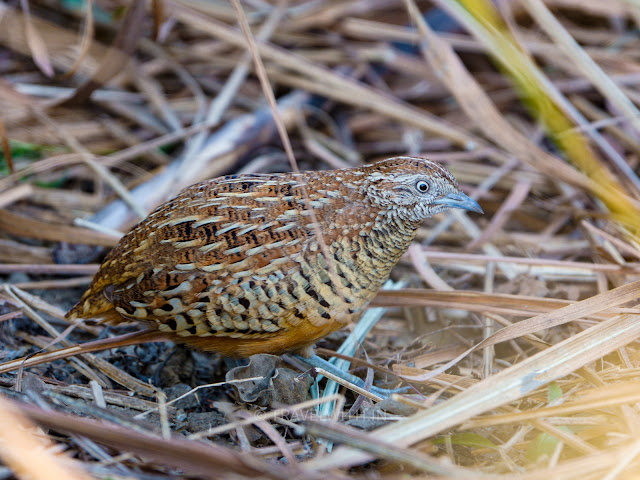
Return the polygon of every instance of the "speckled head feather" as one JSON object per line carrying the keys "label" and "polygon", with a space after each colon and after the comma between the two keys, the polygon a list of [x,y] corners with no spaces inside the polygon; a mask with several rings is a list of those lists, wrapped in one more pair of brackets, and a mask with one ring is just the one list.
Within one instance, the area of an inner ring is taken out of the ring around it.
{"label": "speckled head feather", "polygon": [[437,163],[415,157],[397,157],[362,167],[338,170],[264,175],[231,175],[193,185],[154,211],[128,233],[108,255],[85,294],[67,317],[99,318],[115,324],[124,320],[138,321],[158,329],[180,342],[232,356],[304,351],[318,339],[358,318],[413,240],[421,221],[449,207],[480,211],[479,205],[461,192],[453,176]]}
{"label": "speckled head feather", "polygon": [[369,167],[371,173],[367,176],[366,193],[374,204],[391,210],[393,214],[406,221],[419,222],[445,210],[451,206],[434,203],[437,199],[452,193],[459,193],[459,188],[455,179],[449,171],[439,164],[427,159],[412,157],[397,157],[375,163]]}

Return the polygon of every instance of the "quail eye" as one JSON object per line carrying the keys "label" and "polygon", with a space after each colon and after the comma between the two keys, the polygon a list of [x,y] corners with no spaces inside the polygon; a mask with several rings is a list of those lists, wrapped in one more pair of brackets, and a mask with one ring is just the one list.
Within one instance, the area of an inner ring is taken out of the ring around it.
{"label": "quail eye", "polygon": [[416,184],[416,186],[417,190],[421,193],[426,193],[429,189],[429,183],[425,181],[418,181]]}

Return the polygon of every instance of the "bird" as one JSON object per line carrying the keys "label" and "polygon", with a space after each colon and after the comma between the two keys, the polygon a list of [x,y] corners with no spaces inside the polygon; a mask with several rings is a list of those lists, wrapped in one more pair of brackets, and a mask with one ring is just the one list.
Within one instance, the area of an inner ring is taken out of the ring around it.
{"label": "bird", "polygon": [[113,325],[128,322],[144,325],[148,330],[171,340],[199,350],[216,352],[229,357],[245,357],[262,353],[278,355],[291,352],[305,358],[313,357],[313,345],[320,339],[358,319],[414,239],[423,220],[453,207],[483,214],[479,204],[461,191],[453,175],[439,163],[419,157],[398,156],[367,165],[344,169],[290,173],[227,175],[192,185],[162,205],[131,229],[107,255],[87,290],[66,316],[71,323],[86,318]]}

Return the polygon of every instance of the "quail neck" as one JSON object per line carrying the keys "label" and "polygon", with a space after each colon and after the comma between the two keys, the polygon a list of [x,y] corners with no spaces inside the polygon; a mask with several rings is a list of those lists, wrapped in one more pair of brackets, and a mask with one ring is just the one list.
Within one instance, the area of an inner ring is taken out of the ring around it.
{"label": "quail neck", "polygon": [[461,192],[451,173],[435,162],[415,157],[397,157],[369,165],[350,169],[281,174],[231,175],[193,185],[158,208],[129,232],[108,255],[83,298],[70,313],[70,317],[96,317],[112,323],[132,320],[150,325],[184,343],[232,356],[303,351],[317,340],[358,318],[413,240],[420,222],[446,209],[459,208],[482,213],[478,204]]}

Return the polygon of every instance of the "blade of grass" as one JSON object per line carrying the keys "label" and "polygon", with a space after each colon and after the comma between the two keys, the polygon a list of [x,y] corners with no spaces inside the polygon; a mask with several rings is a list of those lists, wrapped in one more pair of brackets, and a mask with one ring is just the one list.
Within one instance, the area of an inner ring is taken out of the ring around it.
{"label": "blade of grass", "polygon": [[[553,85],[530,58],[518,46],[517,42],[510,33],[493,5],[485,0],[437,0],[435,1],[449,12],[483,43],[487,46],[502,68],[519,88],[521,97],[526,100],[527,105],[543,124],[547,132],[577,168],[589,177],[593,184],[590,190],[601,200],[611,213],[612,218],[627,231],[630,237],[635,238],[640,235],[640,211],[636,202],[632,201],[620,184],[602,163],[589,146],[582,133],[575,129],[574,121],[582,122],[583,116],[564,97]],[[599,136],[594,138],[601,148],[611,147]],[[598,133],[593,130],[588,130],[591,134]]]}
{"label": "blade of grass", "polygon": [[54,453],[52,442],[30,423],[10,401],[0,397],[0,422],[3,426],[0,430],[0,455],[7,466],[21,478],[47,479],[54,480],[89,480],[91,477],[81,470],[76,463],[64,455]]}
{"label": "blade of grass", "polygon": [[[429,132],[436,134],[468,149],[476,148],[483,143],[480,139],[473,137],[455,126],[437,118],[423,110],[418,109],[376,91],[369,87],[344,77],[288,51],[263,42],[256,42],[257,51],[266,60],[273,61],[281,67],[296,72],[302,77],[309,80],[321,89],[326,89],[326,94],[331,98],[333,93],[348,95],[348,103],[374,110],[402,122],[410,123]],[[188,5],[178,0],[166,2],[172,8],[173,14],[182,21],[197,29],[222,39],[240,48],[245,48],[245,40],[243,35],[225,24],[191,9]]]}
{"label": "blade of grass", "polygon": [[[618,86],[580,46],[563,26],[551,13],[541,0],[524,0],[523,5],[537,22],[565,53],[567,58],[578,66],[582,73],[589,79],[602,95],[615,105],[626,117],[636,131],[640,134],[640,112]],[[625,163],[626,168],[629,172],[628,176],[635,184],[636,188],[640,189],[640,180],[629,166]]]}
{"label": "blade of grass", "polygon": [[[409,446],[463,422],[477,415],[518,399],[549,382],[567,375],[610,352],[627,344],[640,336],[640,323],[638,314],[625,314],[610,319],[565,340],[501,372],[481,381],[450,399],[426,411],[420,412],[408,418],[377,430],[371,434],[390,443]],[[370,456],[356,450],[345,448],[339,448],[320,462],[314,461],[310,462],[314,468],[330,468],[352,466],[371,460]],[[626,301],[615,290],[583,301],[588,302],[597,297],[606,303],[621,300]],[[636,299],[639,292],[640,281],[634,284]]]}

